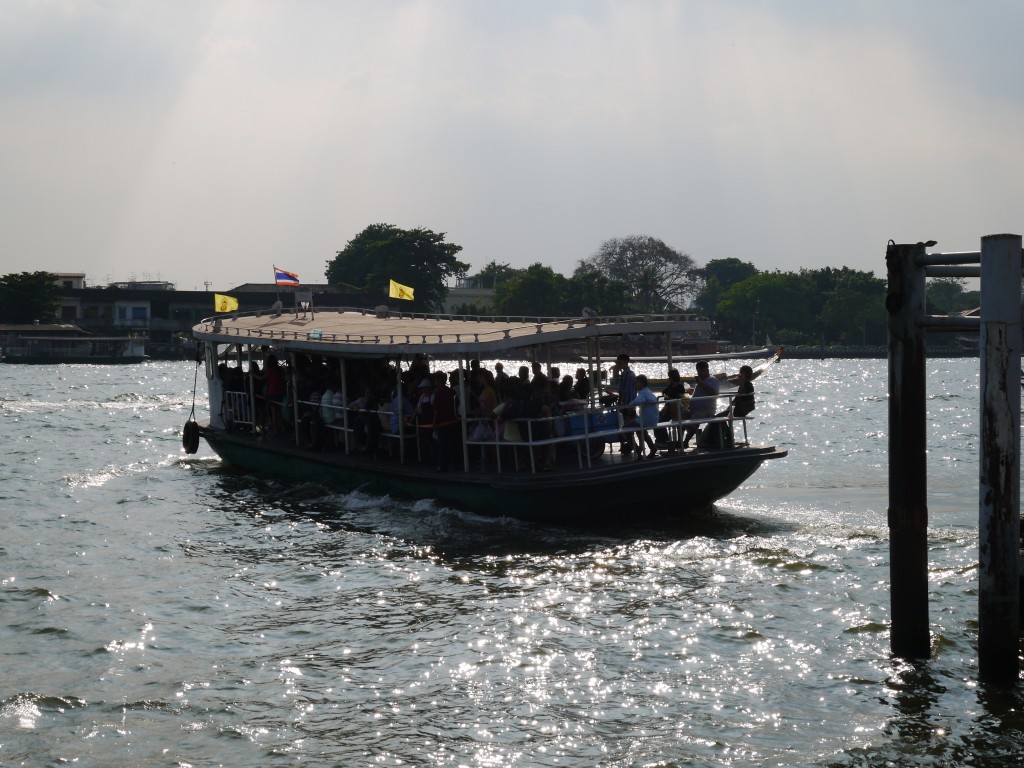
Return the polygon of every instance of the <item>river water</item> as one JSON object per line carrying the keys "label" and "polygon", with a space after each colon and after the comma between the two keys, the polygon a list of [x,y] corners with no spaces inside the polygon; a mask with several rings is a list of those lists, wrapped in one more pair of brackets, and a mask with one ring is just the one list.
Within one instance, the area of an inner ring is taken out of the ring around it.
{"label": "river water", "polygon": [[[0,366],[2,540],[0,544],[0,765],[161,766],[760,766],[1015,765],[1024,750],[1024,696],[977,683],[977,359],[928,362],[931,660],[911,664],[889,657],[886,364],[884,360],[784,361],[757,380],[759,403],[751,428],[755,441],[788,447],[789,458],[768,463],[708,519],[640,528],[631,525],[595,532],[543,528],[446,509],[428,500],[404,501],[226,471],[206,446],[188,458],[178,436],[193,404],[194,363],[157,363],[128,366]],[[206,418],[201,373],[197,417]]]}

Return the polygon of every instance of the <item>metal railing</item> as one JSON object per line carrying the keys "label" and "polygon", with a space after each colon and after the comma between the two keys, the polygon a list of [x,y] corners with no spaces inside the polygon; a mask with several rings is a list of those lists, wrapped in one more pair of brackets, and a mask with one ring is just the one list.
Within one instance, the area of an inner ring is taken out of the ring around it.
{"label": "metal railing", "polygon": [[[570,445],[576,448],[579,469],[591,468],[594,460],[604,452],[605,444],[630,442],[631,436],[646,431],[666,430],[669,435],[668,445],[680,448],[685,431],[718,428],[723,430],[721,448],[750,446],[746,418],[734,415],[731,406],[720,415],[692,419],[685,409],[687,398],[659,401],[661,407],[667,406],[677,414],[648,428],[629,421],[625,415],[630,406],[575,408],[547,416],[517,416],[510,418],[470,416],[465,419],[465,445],[493,449],[497,472],[502,473],[502,449],[526,449],[532,474],[538,471],[537,449],[556,449],[561,445]],[[358,449],[350,441],[364,431],[375,438],[399,444],[404,440],[416,440],[418,459],[422,461],[422,430],[433,429],[433,423],[422,422],[413,414],[405,414],[397,434],[391,430],[392,409],[388,408],[331,404],[310,400],[298,401],[301,415],[309,415],[318,422],[317,427],[343,436],[346,453]],[[518,439],[508,439],[506,430],[512,421],[517,429]],[[476,425],[486,425],[488,437],[474,437]],[[242,398],[236,407],[241,410],[249,397],[243,393],[226,393]],[[519,470],[519,451],[513,450],[514,469]],[[320,441],[309,439],[307,448]],[[717,399],[729,399],[725,394]]]}

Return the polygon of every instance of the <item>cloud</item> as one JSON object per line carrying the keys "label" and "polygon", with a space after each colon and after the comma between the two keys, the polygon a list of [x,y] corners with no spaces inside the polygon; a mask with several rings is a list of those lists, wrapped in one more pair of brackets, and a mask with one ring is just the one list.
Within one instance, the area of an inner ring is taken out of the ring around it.
{"label": "cloud", "polygon": [[0,124],[4,125],[0,202],[7,212],[0,245],[8,269],[84,270],[92,276],[160,275],[189,288],[210,279],[217,288],[266,279],[274,262],[316,282],[336,250],[368,224],[382,222],[444,230],[476,268],[493,259],[520,267],[539,260],[566,274],[606,238],[650,233],[699,261],[736,256],[767,270],[842,265],[882,272],[885,241],[935,238],[951,250],[970,248],[988,231],[1018,231],[1021,111],[1020,56],[1009,32],[1024,14],[1015,4],[962,8],[954,2],[863,3],[509,2],[411,0],[390,2],[9,3],[0,10]]}

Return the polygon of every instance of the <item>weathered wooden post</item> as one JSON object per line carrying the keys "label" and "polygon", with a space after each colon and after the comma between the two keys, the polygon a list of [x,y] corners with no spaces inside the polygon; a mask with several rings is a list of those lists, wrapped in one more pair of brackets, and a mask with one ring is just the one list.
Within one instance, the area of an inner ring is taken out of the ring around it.
{"label": "weathered wooden post", "polygon": [[1021,299],[1022,236],[1002,234],[983,237],[981,243],[981,450],[979,466],[979,673],[983,680],[1001,686],[1014,686],[1019,680],[1020,521]]}
{"label": "weathered wooden post", "polygon": [[925,363],[925,334],[918,322],[925,314],[925,244],[901,245],[890,242],[887,252],[888,291],[886,299],[889,333],[889,509],[891,601],[891,651],[895,656],[907,658],[927,658],[930,654],[927,567],[927,537]]}

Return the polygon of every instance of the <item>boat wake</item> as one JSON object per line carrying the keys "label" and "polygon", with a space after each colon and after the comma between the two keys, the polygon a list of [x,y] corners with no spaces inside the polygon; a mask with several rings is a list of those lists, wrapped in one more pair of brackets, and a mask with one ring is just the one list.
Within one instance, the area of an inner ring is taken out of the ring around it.
{"label": "boat wake", "polygon": [[[69,488],[99,487],[116,478],[146,474],[160,469],[184,463],[180,457],[171,455],[159,460],[134,462],[130,464],[112,464],[101,469],[67,474],[60,478]],[[208,462],[215,462],[215,459],[209,459]],[[191,463],[196,463],[194,459]]]}
{"label": "boat wake", "polygon": [[34,399],[28,400],[9,398],[0,400],[0,414],[7,415],[36,414],[50,414],[56,410],[81,412],[98,410],[119,411],[137,410],[142,411],[177,411],[191,406],[191,396],[165,395],[141,395],[133,393],[122,393],[103,400],[91,399],[75,399],[55,401]]}

